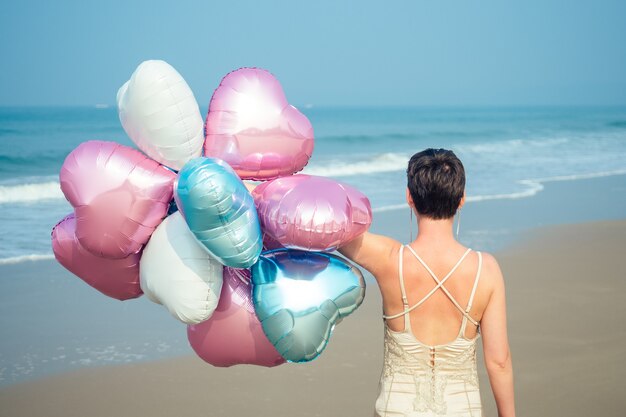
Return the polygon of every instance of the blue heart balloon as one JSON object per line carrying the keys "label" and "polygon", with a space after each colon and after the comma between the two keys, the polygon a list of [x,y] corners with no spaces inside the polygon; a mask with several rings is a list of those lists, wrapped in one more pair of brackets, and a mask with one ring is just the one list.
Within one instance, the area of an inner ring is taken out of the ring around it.
{"label": "blue heart balloon", "polygon": [[256,313],[269,340],[286,360],[293,362],[306,362],[315,358],[325,349],[335,325],[355,310],[362,303],[365,293],[365,282],[361,273],[358,269],[339,257],[328,253],[285,249],[278,249],[273,251],[264,252],[252,269],[253,301]]}
{"label": "blue heart balloon", "polygon": [[178,207],[194,235],[214,257],[226,266],[237,268],[248,268],[256,262],[262,249],[262,238],[260,226],[253,198],[232,168],[221,159],[200,157],[189,161],[180,171],[175,188],[175,199]]}

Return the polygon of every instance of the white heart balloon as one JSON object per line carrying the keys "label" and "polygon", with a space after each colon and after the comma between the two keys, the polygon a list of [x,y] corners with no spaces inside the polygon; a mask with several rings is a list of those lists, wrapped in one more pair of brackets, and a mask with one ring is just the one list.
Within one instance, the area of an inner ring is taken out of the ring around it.
{"label": "white heart balloon", "polygon": [[149,299],[166,307],[175,318],[187,324],[196,324],[206,320],[212,315],[217,306],[222,285],[223,265],[211,257],[201,244],[197,241],[179,211],[169,216],[158,226],[144,249],[140,262],[140,287]]}
{"label": "white heart balloon", "polygon": [[149,60],[140,64],[127,82],[118,91],[117,98],[119,118],[127,134],[142,151],[155,160],[178,171],[189,160],[201,155],[204,139],[203,122],[197,102],[190,88],[181,75],[168,63],[158,60]]}

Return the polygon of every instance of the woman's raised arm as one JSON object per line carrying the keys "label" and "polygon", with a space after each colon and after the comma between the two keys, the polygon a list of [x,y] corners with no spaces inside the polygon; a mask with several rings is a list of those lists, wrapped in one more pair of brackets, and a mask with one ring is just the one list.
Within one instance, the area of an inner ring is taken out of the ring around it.
{"label": "woman's raised arm", "polygon": [[390,258],[393,252],[398,250],[400,243],[388,237],[368,232],[363,234],[337,249],[345,257],[372,273],[375,277],[380,276],[381,272],[388,266],[386,260]]}

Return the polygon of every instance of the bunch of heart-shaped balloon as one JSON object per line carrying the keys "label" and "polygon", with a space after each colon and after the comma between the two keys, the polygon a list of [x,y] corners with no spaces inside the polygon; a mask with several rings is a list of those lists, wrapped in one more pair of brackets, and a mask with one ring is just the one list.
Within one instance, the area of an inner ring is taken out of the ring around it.
{"label": "bunch of heart-shaped balloon", "polygon": [[[68,155],[60,171],[60,187],[75,210],[52,230],[52,246],[58,262],[105,295],[121,300],[136,298],[145,293],[151,301],[164,305],[174,317],[187,324],[189,342],[199,356],[216,367],[244,363],[273,366],[289,361],[300,362],[316,358],[325,347],[335,325],[361,305],[366,287],[360,271],[330,251],[363,233],[371,224],[371,208],[366,197],[348,186],[326,178],[295,174],[306,165],[313,152],[313,130],[309,120],[287,101],[279,83],[268,71],[247,67],[227,74],[213,94],[204,128],[198,105],[190,88],[178,72],[164,61],[145,61],[119,90],[117,98],[120,119],[125,131],[142,152],[113,142],[91,141],[83,143]],[[242,180],[263,181],[251,193]]]}

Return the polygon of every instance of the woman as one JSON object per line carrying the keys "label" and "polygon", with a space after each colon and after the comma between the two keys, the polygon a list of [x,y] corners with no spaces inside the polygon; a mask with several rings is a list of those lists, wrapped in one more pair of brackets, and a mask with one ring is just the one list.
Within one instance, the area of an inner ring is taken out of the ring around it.
{"label": "woman", "polygon": [[377,416],[482,416],[482,411],[476,366],[476,341],[482,335],[485,362],[500,417],[514,416],[513,372],[507,336],[504,281],[497,262],[491,255],[466,248],[455,239],[453,232],[453,218],[464,204],[465,173],[461,162],[452,151],[429,149],[413,155],[407,169],[408,184],[406,198],[412,212],[417,217],[418,231],[417,238],[406,246],[388,237],[367,233],[341,247],[339,252],[372,273],[381,289],[385,324],[384,349],[384,363],[375,407]]}

